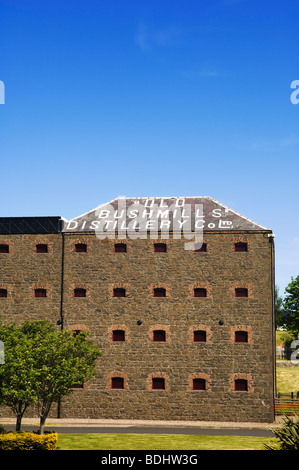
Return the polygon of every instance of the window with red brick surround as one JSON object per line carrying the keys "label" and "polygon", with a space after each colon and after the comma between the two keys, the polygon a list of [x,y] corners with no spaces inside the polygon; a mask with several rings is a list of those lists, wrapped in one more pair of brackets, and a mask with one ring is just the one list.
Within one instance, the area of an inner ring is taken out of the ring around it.
{"label": "window with red brick surround", "polygon": [[193,390],[206,390],[206,380],[203,378],[193,378]]}
{"label": "window with red brick surround", "polygon": [[82,288],[75,288],[74,291],[74,297],[86,297],[86,289]]}
{"label": "window with red brick surround", "polygon": [[165,390],[165,378],[161,377],[152,377],[152,390]]}
{"label": "window with red brick surround", "polygon": [[194,297],[207,297],[207,290],[206,288],[196,287],[193,292],[194,292]]}
{"label": "window with red brick surround", "polygon": [[207,338],[206,331],[204,330],[194,330],[193,333],[193,342],[206,342]]}
{"label": "window with red brick surround", "polygon": [[246,288],[235,288],[235,297],[248,297],[248,289]]}
{"label": "window with red brick surround", "polygon": [[124,389],[124,378],[122,377],[112,377],[111,380],[111,389]]}
{"label": "window with red brick surround", "polygon": [[126,297],[126,289],[124,288],[114,288],[113,291],[113,297]]}
{"label": "window with red brick surround", "polygon": [[207,252],[207,245],[206,243],[202,243],[202,246],[200,248],[193,250],[194,252],[198,253],[203,252]]}
{"label": "window with red brick surround", "polygon": [[7,244],[0,244],[0,253],[9,253],[9,245]]}
{"label": "window with red brick surround", "polygon": [[236,242],[234,246],[235,252],[246,252],[248,251],[248,247],[246,242]]}
{"label": "window with red brick surround", "polygon": [[153,296],[156,297],[166,297],[166,289],[164,288],[158,287],[153,289]]}
{"label": "window with red brick surround", "polygon": [[75,252],[78,253],[86,253],[87,251],[87,244],[85,243],[79,243],[75,244]]}
{"label": "window with red brick surround", "polygon": [[114,244],[114,252],[117,253],[126,253],[127,251],[127,245],[124,243],[118,243]]}
{"label": "window with red brick surround", "polygon": [[47,290],[42,288],[36,288],[34,294],[36,298],[46,297],[47,295]]}
{"label": "window with red brick surround", "polygon": [[248,381],[245,379],[235,379],[234,384],[234,390],[237,391],[248,391]]}
{"label": "window with red brick surround", "polygon": [[115,342],[124,342],[125,340],[125,331],[123,330],[119,330],[113,330],[112,333],[112,341]]}
{"label": "window with red brick surround", "polygon": [[154,252],[167,252],[167,247],[166,243],[154,243]]}
{"label": "window with red brick surround", "polygon": [[6,298],[7,296],[7,289],[5,289],[1,288],[0,291],[0,297],[2,298]]}
{"label": "window with red brick surround", "polygon": [[154,330],[153,333],[153,341],[156,342],[166,342],[166,331],[164,330]]}
{"label": "window with red brick surround", "polygon": [[48,245],[46,244],[37,244],[36,247],[36,253],[48,253]]}
{"label": "window with red brick surround", "polygon": [[237,330],[235,332],[235,343],[248,343],[248,333],[247,331]]}

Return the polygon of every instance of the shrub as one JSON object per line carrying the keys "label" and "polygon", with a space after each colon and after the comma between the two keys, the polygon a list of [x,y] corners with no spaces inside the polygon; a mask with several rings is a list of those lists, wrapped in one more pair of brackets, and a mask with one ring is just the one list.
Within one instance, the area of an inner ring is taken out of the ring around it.
{"label": "shrub", "polygon": [[56,450],[58,437],[57,433],[50,433],[42,435],[37,434],[32,432],[9,432],[0,434],[0,450]]}
{"label": "shrub", "polygon": [[284,423],[281,427],[276,430],[271,429],[277,440],[271,445],[264,445],[267,450],[299,450],[299,421],[296,415],[296,421],[286,415],[284,417]]}

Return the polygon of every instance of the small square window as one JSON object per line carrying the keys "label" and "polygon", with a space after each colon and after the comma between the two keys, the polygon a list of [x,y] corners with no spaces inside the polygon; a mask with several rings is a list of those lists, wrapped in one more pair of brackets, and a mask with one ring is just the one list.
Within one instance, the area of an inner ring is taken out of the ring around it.
{"label": "small square window", "polygon": [[236,379],[235,382],[235,391],[248,391],[248,383],[246,379]]}
{"label": "small square window", "polygon": [[239,242],[235,243],[235,252],[245,252],[249,251],[247,249],[247,243],[245,242]]}
{"label": "small square window", "polygon": [[127,247],[125,243],[118,243],[114,245],[114,251],[117,253],[126,253],[127,251]]}
{"label": "small square window", "polygon": [[36,253],[48,253],[48,245],[46,244],[37,244],[36,247]]}
{"label": "small square window", "polygon": [[86,253],[87,251],[87,244],[81,243],[79,243],[75,245],[75,252],[78,253]]}
{"label": "small square window", "polygon": [[166,297],[166,289],[164,288],[154,288],[154,292],[153,290],[154,297]]}
{"label": "small square window", "polygon": [[0,289],[0,297],[2,298],[6,298],[7,296],[7,290],[5,289]]}
{"label": "small square window", "polygon": [[207,297],[207,290],[204,288],[194,288],[194,297]]}
{"label": "small square window", "polygon": [[86,297],[86,289],[82,288],[75,288],[74,291],[74,297]]}
{"label": "small square window", "polygon": [[193,390],[206,390],[206,380],[202,378],[194,378],[193,381]]}
{"label": "small square window", "polygon": [[47,292],[46,289],[38,288],[36,289],[35,290],[35,297],[38,298],[45,297],[47,296]]}
{"label": "small square window", "polygon": [[165,330],[154,330],[153,333],[153,341],[156,342],[166,342],[166,334]]}
{"label": "small square window", "polygon": [[113,291],[113,297],[126,297],[126,290],[123,288],[114,288]]}
{"label": "small square window", "polygon": [[246,288],[236,288],[235,291],[235,297],[248,297],[248,289]]}
{"label": "small square window", "polygon": [[167,252],[167,247],[166,243],[155,243],[154,246],[154,252]]}
{"label": "small square window", "polygon": [[114,330],[112,333],[112,341],[115,342],[124,342],[125,340],[125,331],[123,330]]}
{"label": "small square window", "polygon": [[165,390],[165,379],[160,377],[155,377],[153,378],[152,379],[152,389],[155,390]]}
{"label": "small square window", "polygon": [[111,380],[111,389],[124,389],[124,379],[121,377],[112,377]]}
{"label": "small square window", "polygon": [[0,247],[0,253],[9,253],[9,245],[7,244],[1,244]]}
{"label": "small square window", "polygon": [[235,331],[235,343],[248,343],[248,332],[246,331]]}
{"label": "small square window", "polygon": [[206,331],[204,330],[195,330],[193,333],[193,341],[196,342],[206,342]]}
{"label": "small square window", "polygon": [[202,243],[202,246],[199,248],[194,250],[194,252],[207,252],[207,245],[206,243]]}

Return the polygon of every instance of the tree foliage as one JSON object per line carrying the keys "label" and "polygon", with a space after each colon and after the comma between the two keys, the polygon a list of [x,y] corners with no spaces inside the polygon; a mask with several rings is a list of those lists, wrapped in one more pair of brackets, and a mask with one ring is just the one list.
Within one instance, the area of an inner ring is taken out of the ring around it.
{"label": "tree foliage", "polygon": [[43,433],[46,419],[53,403],[58,401],[63,397],[73,392],[73,387],[89,380],[94,376],[96,360],[101,353],[85,332],[81,332],[74,337],[70,331],[56,331],[55,326],[46,321],[31,322],[27,320],[20,329],[13,325],[0,327],[0,338],[5,344],[5,364],[0,367],[0,400],[16,413],[20,428],[22,416],[29,405],[36,404],[38,408],[40,417],[40,433]]}
{"label": "tree foliage", "polygon": [[299,334],[299,274],[295,279],[292,277],[290,282],[286,288],[285,291],[284,308],[286,312],[285,320],[287,328],[294,331],[297,334]]}

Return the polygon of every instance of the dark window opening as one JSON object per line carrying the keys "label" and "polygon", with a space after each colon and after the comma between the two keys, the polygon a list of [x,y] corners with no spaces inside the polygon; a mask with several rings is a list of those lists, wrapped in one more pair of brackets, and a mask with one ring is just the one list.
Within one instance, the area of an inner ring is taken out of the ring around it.
{"label": "dark window opening", "polygon": [[126,297],[126,290],[123,288],[114,288],[113,291],[113,297]]}
{"label": "dark window opening", "polygon": [[235,243],[235,252],[247,252],[247,243],[245,242],[239,242]]}
{"label": "dark window opening", "polygon": [[160,377],[155,377],[153,378],[152,379],[152,389],[155,390],[165,390],[165,379]]}
{"label": "dark window opening", "polygon": [[154,252],[166,252],[167,250],[167,245],[164,243],[155,243],[154,246]]}
{"label": "dark window opening", "polygon": [[235,343],[248,343],[248,332],[246,331],[235,331]]}
{"label": "dark window opening", "polygon": [[127,251],[127,247],[125,243],[118,243],[114,245],[114,251],[117,253],[126,253]]}
{"label": "dark window opening", "polygon": [[125,331],[123,330],[114,330],[112,333],[112,341],[115,342],[124,342],[125,340]]}
{"label": "dark window opening", "polygon": [[154,297],[166,297],[166,289],[164,288],[155,288],[154,291]]}
{"label": "dark window opening", "polygon": [[5,289],[0,289],[0,297],[5,298],[7,297],[7,290]]}
{"label": "dark window opening", "polygon": [[206,243],[202,243],[202,246],[199,248],[194,250],[194,252],[207,252],[207,245]]}
{"label": "dark window opening", "polygon": [[36,289],[35,290],[35,297],[45,297],[47,296],[47,292],[46,289],[38,288]]}
{"label": "dark window opening", "polygon": [[79,243],[75,245],[75,252],[78,253],[86,253],[87,251],[87,244],[81,243]]}
{"label": "dark window opening", "polygon": [[248,389],[248,383],[246,379],[236,379],[235,382],[235,391],[247,391]]}
{"label": "dark window opening", "polygon": [[111,380],[111,389],[124,389],[124,379],[121,377],[112,377]]}
{"label": "dark window opening", "polygon": [[36,247],[36,253],[48,253],[48,245],[46,244],[37,244]]}
{"label": "dark window opening", "polygon": [[9,253],[9,245],[5,244],[1,244],[0,247],[0,253]]}
{"label": "dark window opening", "polygon": [[194,297],[207,297],[207,290],[204,288],[194,288]]}
{"label": "dark window opening", "polygon": [[193,341],[196,342],[206,342],[206,331],[202,330],[197,330],[193,332]]}
{"label": "dark window opening", "polygon": [[86,289],[82,288],[75,288],[74,291],[74,297],[86,297]]}
{"label": "dark window opening", "polygon": [[166,332],[163,330],[154,330],[153,333],[153,341],[156,342],[166,342]]}
{"label": "dark window opening", "polygon": [[193,390],[206,390],[206,380],[202,378],[194,378],[193,381]]}
{"label": "dark window opening", "polygon": [[235,291],[235,297],[248,297],[248,289],[246,288],[236,288]]}

